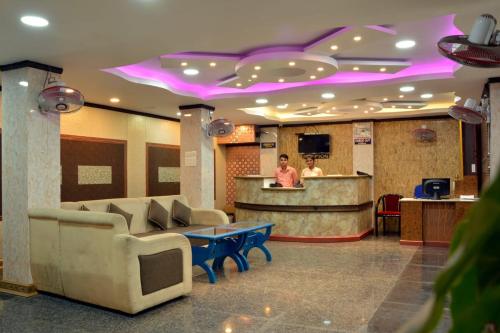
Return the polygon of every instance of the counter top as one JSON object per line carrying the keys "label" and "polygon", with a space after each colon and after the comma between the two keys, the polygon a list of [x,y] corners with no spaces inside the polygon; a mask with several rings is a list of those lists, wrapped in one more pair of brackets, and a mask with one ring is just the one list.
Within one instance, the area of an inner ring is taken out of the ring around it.
{"label": "counter top", "polygon": [[262,190],[280,191],[302,191],[306,189],[307,188],[301,187],[303,188],[287,187],[261,187]]}
{"label": "counter top", "polygon": [[408,198],[404,198],[399,201],[401,202],[438,202],[436,203],[442,202],[446,203],[447,202],[475,202],[479,201],[479,198],[470,199],[452,198],[436,200],[432,199],[426,199]]}
{"label": "counter top", "polygon": [[[371,176],[369,175],[325,175],[327,176],[306,177],[302,177],[305,179],[337,179],[342,178],[346,179],[355,178],[363,178],[368,177],[366,178],[371,178]],[[272,176],[252,175],[249,175],[245,176],[236,176],[233,178],[240,179],[273,179],[276,177]]]}

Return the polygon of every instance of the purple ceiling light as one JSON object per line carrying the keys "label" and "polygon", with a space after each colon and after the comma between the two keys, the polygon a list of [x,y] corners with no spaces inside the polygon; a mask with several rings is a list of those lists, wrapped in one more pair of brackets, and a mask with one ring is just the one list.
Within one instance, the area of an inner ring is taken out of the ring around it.
{"label": "purple ceiling light", "polygon": [[[454,14],[431,19],[423,22],[390,26],[345,27],[335,29],[302,45],[284,45],[261,47],[237,54],[227,53],[187,52],[168,54],[134,64],[105,69],[103,71],[116,75],[132,82],[159,87],[180,95],[189,96],[207,100],[257,94],[301,87],[331,85],[341,86],[395,83],[400,81],[450,78],[460,65],[439,55],[435,47],[436,42],[443,36],[463,33],[453,25]],[[356,54],[356,48],[362,46],[371,45],[381,42],[390,43],[393,47],[399,33],[406,35],[413,32],[418,38],[418,50],[413,57],[411,50],[403,54],[409,57],[401,62],[401,53],[395,48],[386,48],[384,57],[370,59],[366,54]],[[342,67],[342,57],[344,52],[351,58],[366,59],[359,62],[359,71],[353,71],[351,67]],[[200,75],[195,77],[186,77],[182,71],[190,66],[200,69]],[[388,67],[399,64],[392,72],[379,72],[381,66]],[[370,43],[365,45],[351,37],[362,33],[365,42]],[[214,66],[208,67],[210,62],[217,62]]]}

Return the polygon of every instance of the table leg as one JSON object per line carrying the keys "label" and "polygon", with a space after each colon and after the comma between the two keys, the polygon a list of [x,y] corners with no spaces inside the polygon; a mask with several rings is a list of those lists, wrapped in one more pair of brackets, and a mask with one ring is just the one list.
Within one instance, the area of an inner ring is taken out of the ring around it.
{"label": "table leg", "polygon": [[199,266],[207,272],[210,284],[211,283],[216,283],[217,279],[216,275],[213,269],[207,263],[203,262],[204,263],[199,263],[198,266]]}

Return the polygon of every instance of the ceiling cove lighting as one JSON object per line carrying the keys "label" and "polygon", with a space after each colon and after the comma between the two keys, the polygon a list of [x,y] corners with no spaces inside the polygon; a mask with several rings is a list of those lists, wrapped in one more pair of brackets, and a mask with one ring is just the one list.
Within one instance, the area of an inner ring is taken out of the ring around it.
{"label": "ceiling cove lighting", "polygon": [[429,99],[433,97],[433,94],[431,93],[425,93],[419,96],[424,99]]}
{"label": "ceiling cove lighting", "polygon": [[26,81],[20,81],[19,84],[20,85],[24,87],[28,87],[29,83]]}
{"label": "ceiling cove lighting", "polygon": [[326,92],[324,93],[320,96],[324,99],[333,99],[335,96],[335,94],[330,92]]}
{"label": "ceiling cove lighting", "polygon": [[398,89],[402,92],[413,92],[415,89],[415,87],[411,86],[403,86]]}
{"label": "ceiling cove lighting", "polygon": [[257,98],[255,102],[258,104],[267,104],[268,102],[269,101],[265,98],[259,98],[258,100]]}
{"label": "ceiling cove lighting", "polygon": [[120,101],[120,99],[115,97],[111,98],[110,97],[110,102],[113,103],[119,103]]}
{"label": "ceiling cove lighting", "polygon": [[42,17],[34,16],[24,16],[20,19],[23,24],[34,27],[45,27],[49,25],[49,21],[46,19]]}
{"label": "ceiling cove lighting", "polygon": [[188,76],[195,76],[199,74],[199,70],[198,70],[194,68],[188,68],[184,70],[183,73]]}
{"label": "ceiling cove lighting", "polygon": [[403,49],[413,48],[416,44],[417,43],[413,40],[402,40],[400,41],[399,41],[395,44],[396,48]]}

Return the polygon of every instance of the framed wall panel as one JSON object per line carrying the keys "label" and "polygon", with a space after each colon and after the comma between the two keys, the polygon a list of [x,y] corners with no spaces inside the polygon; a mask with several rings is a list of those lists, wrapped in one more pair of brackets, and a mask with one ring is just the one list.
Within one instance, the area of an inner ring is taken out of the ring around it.
{"label": "framed wall panel", "polygon": [[146,196],[154,196],[180,194],[180,146],[162,144],[146,143]]}
{"label": "framed wall panel", "polygon": [[126,161],[127,143],[123,140],[117,140],[87,137],[65,135],[61,135],[61,157],[62,173],[61,196],[62,201],[72,201],[91,200],[126,197],[127,196],[126,185],[127,181],[126,166]]}

